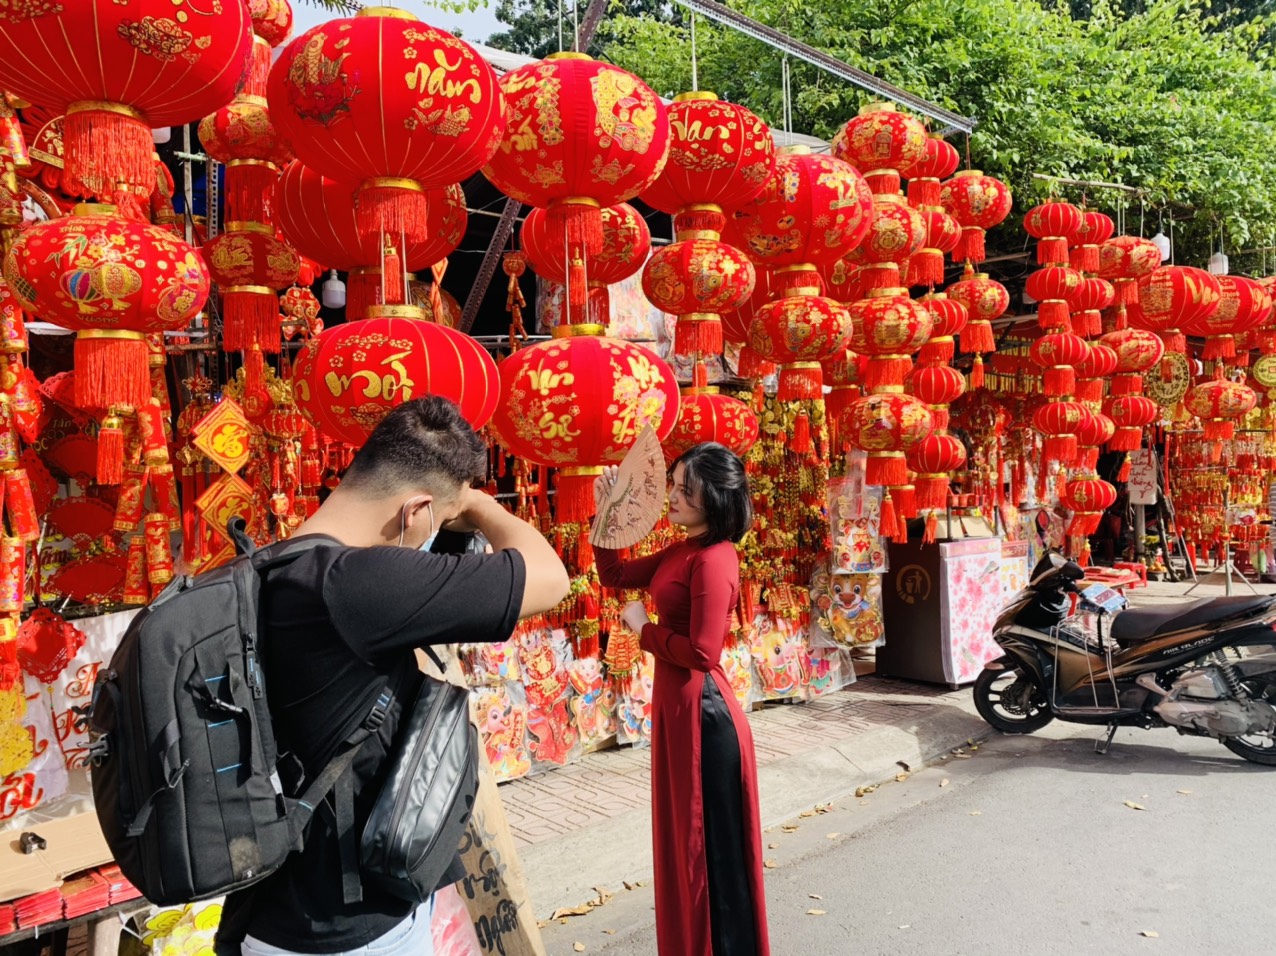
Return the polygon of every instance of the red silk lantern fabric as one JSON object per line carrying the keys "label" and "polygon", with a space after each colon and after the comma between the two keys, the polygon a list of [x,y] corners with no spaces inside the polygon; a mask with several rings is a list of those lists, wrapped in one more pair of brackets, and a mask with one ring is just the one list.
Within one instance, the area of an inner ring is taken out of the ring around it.
{"label": "red silk lantern fabric", "polygon": [[359,191],[358,221],[362,232],[376,234],[384,229],[397,239],[402,232],[413,241],[424,241],[430,231],[425,189],[445,187],[475,174],[495,152],[505,131],[505,103],[494,72],[468,43],[422,22],[407,12],[376,6],[312,28],[285,47],[271,71],[267,90],[273,119],[299,159],[308,166]]}
{"label": "red silk lantern fabric", "polygon": [[914,369],[907,378],[906,385],[911,394],[931,406],[949,405],[964,394],[966,386],[964,377],[960,371],[949,366],[925,366]]}
{"label": "red silk lantern fabric", "polygon": [[912,287],[922,285],[932,287],[942,285],[944,278],[944,255],[956,249],[961,237],[961,228],[956,219],[944,212],[941,207],[919,210],[926,225],[923,247],[909,258],[907,284]]}
{"label": "red silk lantern fabric", "polygon": [[1030,354],[1034,362],[1043,369],[1043,390],[1046,395],[1054,397],[1072,395],[1075,390],[1076,367],[1085,361],[1089,353],[1089,347],[1084,339],[1070,333],[1050,333],[1040,337],[1031,345]]}
{"label": "red silk lantern fabric", "polygon": [[1139,281],[1138,303],[1128,306],[1131,325],[1159,333],[1168,351],[1185,352],[1186,340],[1182,330],[1195,323],[1205,321],[1217,310],[1221,301],[1221,288],[1218,278],[1203,270],[1184,266],[1160,267]]}
{"label": "red silk lantern fabric", "polygon": [[491,419],[499,396],[497,366],[485,350],[469,336],[445,326],[420,320],[421,310],[410,306],[384,306],[373,309],[374,318],[334,326],[306,343],[304,361],[299,360],[293,374],[298,407],[322,432],[358,448],[376,426],[396,406],[419,396],[438,395],[457,403],[463,417],[478,430]]}
{"label": "red silk lantern fabric", "polygon": [[903,486],[907,481],[906,454],[923,441],[933,428],[933,417],[921,400],[906,394],[885,392],[864,396],[855,400],[843,415],[842,433],[851,445],[868,452],[865,483],[877,486]]}
{"label": "red silk lantern fabric", "polygon": [[201,120],[198,129],[199,140],[208,155],[225,164],[249,160],[266,161],[280,168],[292,160],[291,152],[273,124],[267,103],[263,99],[242,96]]}
{"label": "red silk lantern fabric", "polygon": [[[380,264],[382,252],[380,237],[362,234],[357,224],[354,192],[348,185],[329,178],[299,162],[292,162],[284,171],[275,189],[274,211],[277,222],[286,239],[299,253],[328,267],[345,271]],[[455,183],[426,193],[428,223],[426,238],[419,242],[409,242],[403,266],[409,273],[428,268],[444,259],[456,249],[464,235],[468,221],[465,196],[460,185]]]}
{"label": "red silk lantern fabric", "polygon": [[258,223],[231,223],[227,224],[226,231],[210,240],[203,249],[213,281],[218,285],[226,304],[223,343],[226,351],[245,351],[257,345],[269,354],[280,351],[279,304],[275,294],[296,282],[301,262],[293,248],[277,238],[272,228]]}
{"label": "red silk lantern fabric", "polygon": [[775,149],[769,128],[760,118],[742,106],[724,102],[708,91],[679,94],[668,108],[670,139],[668,159],[661,174],[642,194],[643,201],[662,212],[673,214],[687,207],[707,204],[719,207],[734,206],[749,202],[761,192],[775,169]]}
{"label": "red silk lantern fabric", "polygon": [[1009,293],[1002,284],[982,273],[978,274],[968,269],[962,280],[949,286],[946,291],[948,297],[965,305],[968,311],[968,323],[960,342],[962,351],[980,353],[996,351],[996,344],[990,323],[1008,310],[1010,300]]}
{"label": "red silk lantern fabric", "polygon": [[1116,502],[1116,489],[1109,483],[1092,475],[1088,475],[1075,478],[1069,481],[1061,498],[1061,502],[1075,513],[1066,533],[1070,535],[1090,535],[1097,531],[1104,512]]}
{"label": "red silk lantern fabric", "polygon": [[748,301],[754,290],[756,275],[753,265],[742,251],[723,242],[697,239],[674,243],[660,248],[649,259],[643,271],[643,290],[649,301],[664,312],[679,316],[695,313],[709,313],[720,314],[738,309]]}
{"label": "red silk lantern fabric", "polygon": [[183,328],[202,308],[210,291],[209,273],[195,250],[161,227],[116,217],[114,206],[78,205],[74,215],[34,224],[21,234],[5,263],[5,279],[25,310],[78,333],[76,344],[75,400],[82,408],[104,408],[114,405],[143,406],[152,395],[145,334]]}
{"label": "red silk lantern fabric", "polygon": [[492,423],[505,450],[528,461],[567,470],[560,474],[558,518],[565,521],[585,520],[593,509],[592,483],[599,467],[620,462],[643,427],[651,427],[662,442],[672,433],[678,418],[680,396],[674,371],[654,354],[635,344],[601,337],[577,336],[539,343],[516,351],[500,363],[500,400]]}
{"label": "red silk lantern fabric", "polygon": [[1074,312],[1072,316],[1073,332],[1088,337],[1099,336],[1102,331],[1102,312],[1115,302],[1115,288],[1108,280],[1092,276],[1083,279],[1081,285],[1068,303]]}
{"label": "red silk lantern fabric", "polygon": [[799,151],[782,153],[777,157],[775,173],[755,200],[734,209],[728,239],[743,249],[757,265],[773,269],[785,266],[812,264],[818,266],[836,262],[859,245],[869,229],[874,197],[859,173],[848,164],[830,156]]}
{"label": "red silk lantern fabric", "polygon": [[1235,358],[1236,354],[1236,337],[1256,328],[1268,319],[1272,311],[1272,299],[1261,284],[1252,279],[1238,276],[1217,276],[1220,289],[1219,307],[1213,313],[1186,324],[1182,330],[1186,333],[1205,336],[1206,342],[1201,357],[1206,360]]}
{"label": "red silk lantern fabric", "polygon": [[1135,282],[1150,274],[1159,267],[1162,261],[1159,248],[1150,240],[1132,236],[1117,236],[1102,243],[1099,252],[1100,257],[1099,276],[1114,283],[1117,304],[1128,305],[1138,300],[1138,290]]}
{"label": "red silk lantern fabric", "polygon": [[758,418],[748,406],[736,399],[719,394],[715,388],[689,388],[682,391],[680,410],[675,427],[663,444],[666,459],[671,462],[689,449],[705,442],[716,442],[724,445],[738,455],[745,456],[760,436]]}
{"label": "red silk lantern fabric", "polygon": [[1024,230],[1038,240],[1037,260],[1039,264],[1064,263],[1068,261],[1068,246],[1071,240],[1082,232],[1085,224],[1084,212],[1078,207],[1067,202],[1049,202],[1033,207],[1024,217]]}
{"label": "red silk lantern fabric", "polygon": [[[585,281],[609,284],[623,281],[641,270],[651,251],[651,235],[645,220],[630,204],[623,203],[601,210],[603,244],[600,252],[583,260]],[[521,243],[530,265],[537,274],[546,279],[561,284],[567,284],[569,264],[565,261],[562,231],[555,232],[547,212],[536,207],[528,213],[521,231]]]}
{"label": "red silk lantern fabric", "polygon": [[1093,274],[1098,273],[1101,265],[1101,245],[1113,236],[1115,229],[1114,221],[1105,214],[1094,211],[1085,211],[1082,227],[1071,237],[1069,259],[1071,265],[1080,271]]}
{"label": "red silk lantern fabric", "polygon": [[1146,330],[1138,329],[1124,329],[1105,334],[1099,341],[1114,350],[1118,356],[1115,371],[1122,374],[1141,374],[1149,370],[1161,360],[1164,350],[1164,345],[1158,337]]}
{"label": "red silk lantern fabric", "polygon": [[817,398],[821,395],[822,375],[819,362],[844,350],[851,334],[852,320],[847,308],[826,297],[806,295],[789,295],[759,307],[750,326],[748,344],[759,356],[783,366],[780,379],[780,401]]}
{"label": "red silk lantern fabric", "polygon": [[933,321],[931,335],[920,351],[918,358],[923,365],[947,363],[954,357],[954,337],[962,333],[966,327],[969,319],[969,313],[965,305],[955,299],[949,298],[946,293],[936,293],[923,297],[919,300],[930,313]]}
{"label": "red silk lantern fabric", "polygon": [[1099,402],[1103,396],[1105,380],[1114,374],[1117,368],[1118,356],[1116,350],[1101,342],[1091,342],[1089,346],[1087,356],[1076,368],[1077,383],[1075,396],[1078,400],[1088,402]]}
{"label": "red silk lantern fabric", "polygon": [[1029,295],[1038,300],[1039,325],[1045,329],[1052,330],[1071,331],[1069,312],[1069,302],[1076,294],[1084,280],[1080,273],[1067,266],[1049,265],[1032,273],[1027,277],[1025,288]]}
{"label": "red silk lantern fabric", "polygon": [[843,304],[847,304],[862,298],[864,293],[859,267],[851,262],[849,258],[842,258],[831,264],[824,264],[817,268],[824,287],[824,294]]}
{"label": "red silk lantern fabric", "polygon": [[1089,412],[1082,403],[1070,401],[1044,403],[1033,415],[1034,427],[1046,437],[1045,448],[1045,461],[1071,462],[1075,459],[1078,449],[1077,433]]}
{"label": "red silk lantern fabric", "polygon": [[978,263],[985,259],[984,232],[1004,221],[1011,211],[1013,200],[1009,189],[1004,183],[977,170],[966,170],[958,173],[941,188],[941,204],[963,227],[962,242],[954,252],[954,259]]}
{"label": "red silk lantern fabric", "polygon": [[1202,420],[1206,441],[1230,440],[1233,436],[1235,421],[1253,409],[1257,402],[1257,396],[1253,389],[1244,384],[1223,379],[1213,379],[1199,384],[1190,389],[1184,399],[1184,405],[1191,413]]}
{"label": "red silk lantern fabric", "polygon": [[942,182],[954,174],[960,166],[960,155],[955,147],[939,136],[930,136],[927,140],[925,157],[913,166],[902,170],[902,175],[909,180],[908,189],[909,202],[916,208],[941,206]]}
{"label": "red silk lantern fabric", "polygon": [[895,110],[891,104],[875,103],[862,107],[857,116],[848,121],[832,142],[831,149],[834,156],[852,165],[863,174],[875,193],[881,194],[898,192],[902,170],[910,169],[926,159],[928,138],[925,128],[918,120]]}
{"label": "red silk lantern fabric", "polygon": [[208,4],[175,4],[170,0],[79,0],[75,3],[47,2],[8,5],[0,35],[0,89],[65,114],[63,187],[71,194],[109,197],[121,183],[141,196],[149,196],[156,184],[151,129],[194,122],[231,101],[246,71],[253,40],[249,11],[244,3]]}
{"label": "red silk lantern fabric", "polygon": [[966,450],[961,441],[951,435],[940,432],[932,432],[906,455],[908,469],[915,473],[912,479],[916,487],[916,506],[920,509],[931,509],[944,508],[947,504],[951,473],[964,467],[967,460]]}
{"label": "red silk lantern fabric", "polygon": [[1159,414],[1159,408],[1153,400],[1141,395],[1133,394],[1112,396],[1105,402],[1103,410],[1105,415],[1112,420],[1116,428],[1113,438],[1109,441],[1108,446],[1111,451],[1131,451],[1139,449],[1142,442],[1142,428],[1155,422]]}
{"label": "red silk lantern fabric", "polygon": [[920,250],[927,238],[927,220],[897,195],[882,195],[875,197],[869,228],[863,240],[852,255],[852,259],[862,264],[861,277],[866,290],[897,287],[901,285],[900,265]]}
{"label": "red silk lantern fabric", "polygon": [[882,290],[871,297],[852,304],[850,310],[853,321],[850,343],[852,350],[869,358],[864,384],[870,387],[901,385],[912,367],[911,353],[916,353],[930,337],[934,320],[925,305],[909,298],[900,290]]}
{"label": "red silk lantern fabric", "polygon": [[1105,414],[1090,411],[1077,432],[1079,451],[1074,464],[1083,469],[1093,471],[1097,464],[1099,447],[1109,442],[1114,436],[1116,427],[1114,422]]}

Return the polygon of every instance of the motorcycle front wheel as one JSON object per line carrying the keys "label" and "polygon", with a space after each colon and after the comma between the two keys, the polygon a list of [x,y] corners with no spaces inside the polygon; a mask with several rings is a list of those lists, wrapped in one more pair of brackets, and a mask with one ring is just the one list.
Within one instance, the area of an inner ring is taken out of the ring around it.
{"label": "motorcycle front wheel", "polygon": [[1003,670],[983,670],[973,686],[974,701],[980,716],[995,729],[1006,734],[1030,734],[1048,725],[1054,718],[1044,694],[1031,679],[1014,669],[1015,663],[1010,657],[1003,657],[997,662],[1005,666]]}

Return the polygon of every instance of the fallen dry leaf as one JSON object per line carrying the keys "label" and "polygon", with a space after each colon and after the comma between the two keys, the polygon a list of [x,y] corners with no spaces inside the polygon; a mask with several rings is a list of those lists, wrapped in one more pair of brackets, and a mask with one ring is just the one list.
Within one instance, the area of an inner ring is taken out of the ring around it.
{"label": "fallen dry leaf", "polygon": [[585,915],[589,913],[592,907],[589,904],[567,908],[562,908],[555,910],[551,917],[551,920],[557,920],[564,919],[568,917]]}
{"label": "fallen dry leaf", "polygon": [[832,804],[820,804],[813,807],[816,813],[822,814],[830,812],[833,808]]}
{"label": "fallen dry leaf", "polygon": [[945,778],[940,781],[939,788],[943,788],[948,786],[950,782],[948,778]]}
{"label": "fallen dry leaf", "polygon": [[1193,793],[1193,790],[1183,789],[1175,791],[1179,794],[1184,795],[1189,795]]}
{"label": "fallen dry leaf", "polygon": [[537,929],[543,929],[549,926],[550,921],[544,920],[537,920]]}
{"label": "fallen dry leaf", "polygon": [[613,894],[604,887],[600,886],[595,888],[595,891],[599,894],[595,902],[594,900],[594,905],[601,906],[605,905],[613,898]]}
{"label": "fallen dry leaf", "polygon": [[810,899],[817,900],[821,900],[823,899],[822,895],[813,893],[808,895]]}
{"label": "fallen dry leaf", "polygon": [[768,844],[768,849],[774,849],[779,848],[780,844],[776,843],[772,843]]}
{"label": "fallen dry leaf", "polygon": [[816,810],[809,810],[808,811],[804,811],[799,814],[799,818],[807,818],[812,817],[816,815]]}
{"label": "fallen dry leaf", "polygon": [[649,884],[647,880],[640,880],[635,883],[635,886],[640,887],[644,887]]}
{"label": "fallen dry leaf", "polygon": [[904,930],[910,928],[911,928],[911,924],[903,924],[898,927],[900,930]]}
{"label": "fallen dry leaf", "polygon": [[826,915],[826,911],[822,909],[810,909],[807,911],[807,915],[818,916]]}
{"label": "fallen dry leaf", "polygon": [[838,838],[842,835],[838,832],[834,832],[826,835],[826,839],[833,840]]}
{"label": "fallen dry leaf", "polygon": [[617,930],[613,929],[604,929],[602,932],[607,935],[616,935]]}
{"label": "fallen dry leaf", "polygon": [[905,772],[911,772],[911,766],[907,762],[903,761],[896,761],[897,765],[901,767]]}
{"label": "fallen dry leaf", "polygon": [[573,950],[576,952],[582,952],[586,951],[586,947],[584,943],[578,941],[573,943]]}
{"label": "fallen dry leaf", "polygon": [[897,774],[895,778],[896,782],[903,782],[909,779],[910,774],[907,772],[902,772]]}
{"label": "fallen dry leaf", "polygon": [[877,789],[877,785],[870,785],[857,788],[854,795],[859,798],[872,793]]}
{"label": "fallen dry leaf", "polygon": [[978,816],[983,815],[981,811],[975,810],[977,811],[971,811],[969,815],[974,816]]}
{"label": "fallen dry leaf", "polygon": [[1147,938],[1159,938],[1160,935],[1159,932],[1152,930],[1145,930],[1140,934]]}
{"label": "fallen dry leaf", "polygon": [[957,750],[952,752],[952,756],[963,759],[970,759],[971,755],[961,750]]}
{"label": "fallen dry leaf", "polygon": [[1125,801],[1124,805],[1132,810],[1145,811],[1147,808],[1141,804],[1131,801]]}
{"label": "fallen dry leaf", "polygon": [[769,869],[770,868],[778,868],[778,862],[773,859],[768,859],[764,861],[764,867]]}
{"label": "fallen dry leaf", "polygon": [[799,829],[798,825],[786,825],[781,828],[784,832],[789,833],[795,832]]}
{"label": "fallen dry leaf", "polygon": [[623,886],[626,891],[631,891],[635,888],[636,884],[631,883],[627,881],[623,881]]}

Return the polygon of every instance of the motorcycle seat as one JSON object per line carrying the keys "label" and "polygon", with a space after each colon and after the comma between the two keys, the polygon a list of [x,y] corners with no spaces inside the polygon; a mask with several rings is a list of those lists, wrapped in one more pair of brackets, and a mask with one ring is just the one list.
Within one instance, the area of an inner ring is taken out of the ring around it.
{"label": "motorcycle seat", "polygon": [[1167,634],[1259,613],[1276,604],[1276,596],[1247,596],[1243,597],[1225,597],[1197,600],[1189,603],[1125,610],[1116,616],[1111,627],[1110,636],[1123,648],[1135,646]]}

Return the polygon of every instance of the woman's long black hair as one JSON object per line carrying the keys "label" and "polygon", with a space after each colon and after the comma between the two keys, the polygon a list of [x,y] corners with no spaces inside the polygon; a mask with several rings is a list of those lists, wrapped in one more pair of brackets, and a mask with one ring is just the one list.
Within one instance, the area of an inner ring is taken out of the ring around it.
{"label": "woman's long black hair", "polygon": [[674,463],[670,473],[679,464],[684,465],[684,477],[687,490],[701,499],[708,529],[703,539],[707,545],[727,540],[738,543],[750,529],[753,521],[753,508],[748,479],[742,460],[729,449],[719,443],[703,443],[684,452]]}

